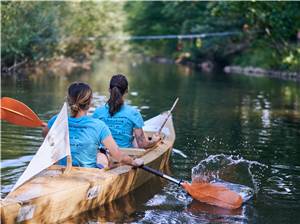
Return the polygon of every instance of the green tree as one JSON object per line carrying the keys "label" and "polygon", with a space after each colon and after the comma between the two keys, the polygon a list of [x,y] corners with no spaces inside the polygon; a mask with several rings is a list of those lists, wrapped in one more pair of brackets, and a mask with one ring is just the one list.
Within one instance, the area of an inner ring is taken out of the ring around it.
{"label": "green tree", "polygon": [[112,51],[116,52],[121,51],[124,44],[122,41],[116,41],[105,39],[101,39],[102,36],[119,35],[123,35],[123,26],[126,16],[123,10],[123,2],[116,3],[108,2],[72,2],[67,5],[69,6],[61,9],[61,18],[59,22],[62,39],[60,46],[63,54],[74,56],[75,55],[82,55],[83,51],[86,54],[92,54],[96,51],[104,53]]}
{"label": "green tree", "polygon": [[135,35],[176,34],[192,34],[236,31],[240,34],[218,37],[211,37],[203,39],[182,41],[184,40],[171,41],[167,40],[136,42],[135,44],[139,46],[139,50],[145,48],[147,53],[154,55],[163,55],[167,56],[178,57],[183,53],[188,56],[190,60],[198,61],[207,58],[218,62],[227,64],[232,62],[243,63],[253,62],[255,66],[259,66],[275,68],[294,69],[299,68],[299,47],[297,47],[296,38],[297,33],[300,29],[300,19],[299,15],[300,7],[300,2],[190,2],[177,2],[146,2],[142,3],[130,2],[126,4],[126,9],[129,13],[127,27],[128,32]]}
{"label": "green tree", "polygon": [[1,45],[2,66],[9,67],[15,63],[26,59],[35,60],[45,57],[51,57],[57,55],[64,55],[74,57],[78,59],[86,58],[97,52],[103,53],[108,52],[113,52],[118,53],[124,49],[124,42],[120,41],[110,41],[98,37],[113,35],[123,35],[123,25],[126,18],[122,2],[39,2],[13,1],[11,2],[1,2]]}
{"label": "green tree", "polygon": [[26,58],[34,59],[39,57],[48,55],[50,53],[50,49],[53,45],[58,34],[57,26],[55,26],[55,22],[57,5],[52,3],[46,2],[1,2],[1,50],[2,64],[11,65],[15,62],[23,60]]}

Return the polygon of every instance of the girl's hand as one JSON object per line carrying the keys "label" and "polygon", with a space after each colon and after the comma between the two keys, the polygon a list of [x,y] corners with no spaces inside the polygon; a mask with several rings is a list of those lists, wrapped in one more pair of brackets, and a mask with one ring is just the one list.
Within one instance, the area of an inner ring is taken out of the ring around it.
{"label": "girl's hand", "polygon": [[131,165],[135,167],[142,167],[140,166],[144,165],[144,160],[140,158],[136,158],[138,159],[134,159]]}
{"label": "girl's hand", "polygon": [[151,140],[154,142],[157,142],[161,140],[161,138],[159,134],[158,133],[156,133],[154,134],[153,135]]}

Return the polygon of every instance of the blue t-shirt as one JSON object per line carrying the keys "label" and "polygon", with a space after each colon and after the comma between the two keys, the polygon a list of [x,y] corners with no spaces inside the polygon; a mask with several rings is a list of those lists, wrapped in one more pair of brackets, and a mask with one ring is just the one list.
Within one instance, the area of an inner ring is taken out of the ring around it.
{"label": "blue t-shirt", "polygon": [[114,139],[119,147],[132,147],[133,135],[133,129],[138,128],[142,128],[144,125],[143,119],[139,111],[131,106],[127,105],[126,104],[122,105],[121,109],[112,116],[109,113],[109,107],[107,104],[103,106],[96,109],[92,117],[102,120],[109,128],[111,132]]}
{"label": "blue t-shirt", "polygon": [[[70,117],[68,118],[69,134],[71,153],[72,159],[72,163],[74,166],[87,167],[96,167],[96,160],[97,150],[99,146],[102,143],[104,139],[111,135],[109,128],[101,121],[88,116],[83,116],[79,118]],[[49,130],[58,116],[57,115],[49,119],[48,125]],[[66,164],[66,159],[62,159],[59,164],[64,165]]]}

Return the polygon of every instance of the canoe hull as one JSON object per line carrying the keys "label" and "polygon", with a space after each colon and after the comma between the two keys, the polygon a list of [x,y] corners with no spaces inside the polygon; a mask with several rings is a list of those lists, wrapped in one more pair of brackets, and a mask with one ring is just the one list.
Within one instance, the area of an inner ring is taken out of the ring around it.
{"label": "canoe hull", "polygon": [[[62,174],[64,169],[62,166],[53,165],[31,180],[10,194],[3,200],[1,200],[1,223],[14,223],[18,222],[31,223],[53,223],[73,217],[81,213],[98,207],[123,196],[142,185],[151,179],[153,175],[141,169],[135,169],[127,165],[123,165],[107,171],[91,168],[85,168],[73,167],[70,173],[66,175]],[[175,138],[172,121],[170,121],[169,128],[173,134],[168,135],[161,144],[155,148],[146,152],[140,149],[123,150],[130,155],[134,155],[144,159],[145,164],[153,168],[162,170],[168,163],[169,158]]]}

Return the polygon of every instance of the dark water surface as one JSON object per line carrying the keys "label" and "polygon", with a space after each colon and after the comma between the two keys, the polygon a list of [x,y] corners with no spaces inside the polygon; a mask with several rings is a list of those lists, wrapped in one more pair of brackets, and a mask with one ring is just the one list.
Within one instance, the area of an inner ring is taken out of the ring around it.
{"label": "dark water surface", "polygon": [[[107,94],[109,78],[112,73],[121,72],[128,76],[130,87],[128,97],[129,103],[138,107],[146,120],[169,108],[178,95],[180,99],[174,114],[174,121],[177,137],[174,147],[187,155],[186,159],[177,154],[173,154],[170,161],[170,171],[175,177],[189,180],[194,176],[201,175],[212,179],[216,178],[250,187],[255,191],[254,197],[239,209],[230,211],[210,206],[194,201],[181,189],[175,185],[155,178],[151,182],[122,198],[97,210],[79,216],[69,221],[76,223],[116,222],[157,223],[297,223],[300,219],[300,85],[296,83],[272,79],[218,74],[205,74],[180,66],[149,63],[126,63],[118,61],[104,61],[95,65],[93,72],[86,74],[75,74],[71,76],[46,76],[38,77],[33,75],[28,78],[2,78],[2,95],[15,98],[30,106],[45,122],[59,110],[63,103],[67,87],[72,81],[81,80],[89,83],[95,91],[95,105]],[[19,127],[2,122],[1,137],[1,196],[5,196],[22,172],[42,142],[41,130]]]}

